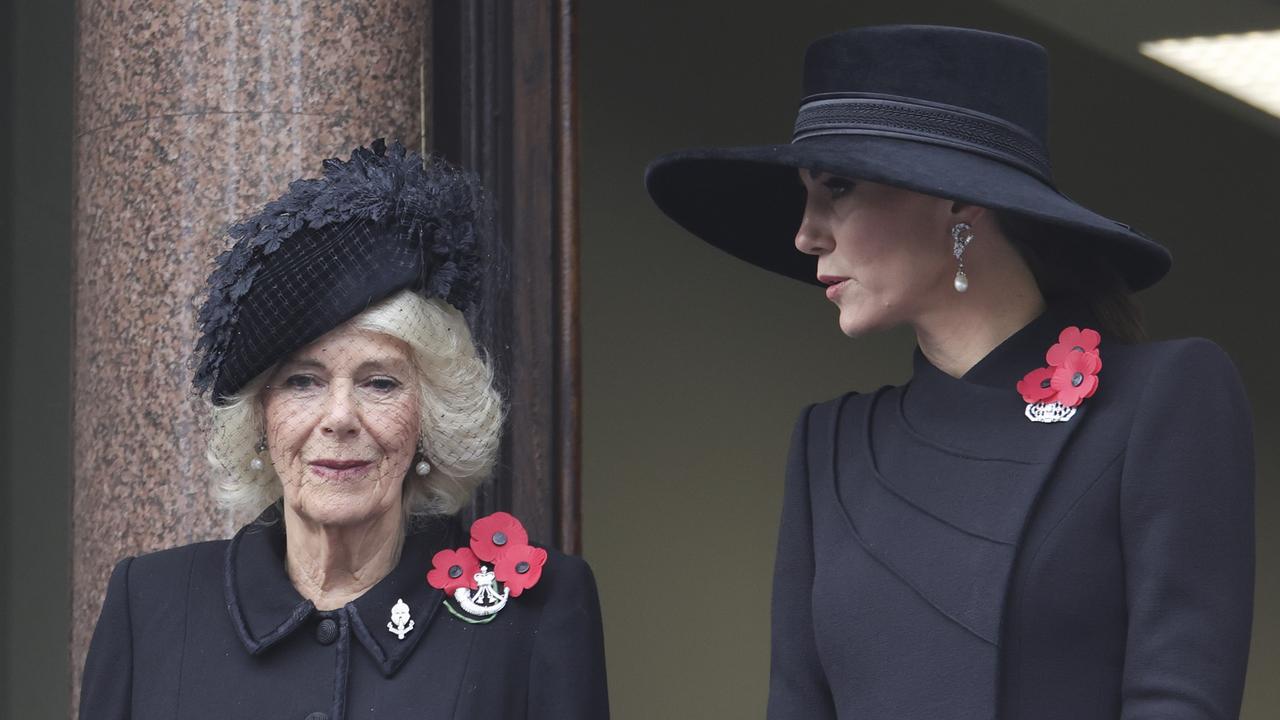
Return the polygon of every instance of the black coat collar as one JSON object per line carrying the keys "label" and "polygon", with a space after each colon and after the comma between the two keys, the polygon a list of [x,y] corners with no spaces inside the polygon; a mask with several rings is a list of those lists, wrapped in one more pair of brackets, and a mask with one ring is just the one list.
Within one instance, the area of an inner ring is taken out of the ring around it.
{"label": "black coat collar", "polygon": [[[855,403],[849,395],[840,402],[823,405],[812,421],[820,434],[831,433],[810,446],[810,467],[832,474],[827,480],[858,544],[925,602],[923,606],[901,606],[902,617],[885,622],[923,628],[939,616],[964,628],[983,645],[997,645],[1009,580],[1024,528],[1063,451],[1089,413],[1090,400],[1081,405],[1074,419],[1061,423],[1035,423],[1025,418],[1025,402],[1014,386],[1027,372],[1046,365],[1045,354],[1065,326],[1097,327],[1078,306],[1054,306],[992,350],[962,378],[955,378],[937,369],[916,350],[914,378],[904,387],[886,387]],[[987,651],[961,642],[947,651],[955,654],[974,653],[972,663],[983,662]]]}
{"label": "black coat collar", "polygon": [[[1060,448],[1060,443],[1045,440],[1070,434],[1078,422],[1045,424],[1029,422],[1024,415],[1026,403],[1016,389],[1016,383],[1032,370],[1046,366],[1046,354],[1064,328],[1071,326],[1098,328],[1097,321],[1084,305],[1077,303],[1054,303],[1039,316],[997,346],[960,378],[952,377],[931,364],[918,348],[913,353],[913,376],[898,399],[901,415],[910,428],[921,435],[964,454],[979,457],[997,457],[1019,462],[1034,463],[1051,461]],[[1105,356],[1108,339],[1103,336],[1101,350]],[[1085,412],[1090,403],[1086,401],[1078,410],[1078,414]]]}
{"label": "black coat collar", "polygon": [[[331,617],[349,629],[388,677],[395,673],[423,637],[442,602],[442,592],[428,585],[425,577],[435,553],[460,541],[461,533],[454,518],[434,518],[406,537],[399,562],[393,571],[357,599],[334,611],[318,611],[311,601],[300,596],[287,575],[285,526],[277,504],[263,512],[258,519],[242,528],[227,546],[224,570],[224,593],[231,621],[245,649],[254,656],[262,653],[303,626],[313,616]],[[402,641],[385,629],[393,605],[401,598],[410,608],[415,628]]]}

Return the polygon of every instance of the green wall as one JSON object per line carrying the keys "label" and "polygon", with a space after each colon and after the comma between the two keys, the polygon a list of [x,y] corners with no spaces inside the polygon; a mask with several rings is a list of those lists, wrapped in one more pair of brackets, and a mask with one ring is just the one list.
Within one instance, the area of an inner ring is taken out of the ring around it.
{"label": "green wall", "polygon": [[1052,151],[1060,184],[1070,196],[1160,238],[1175,251],[1175,270],[1162,285],[1142,296],[1154,337],[1204,335],[1227,347],[1243,372],[1255,406],[1260,453],[1258,611],[1245,717],[1260,720],[1280,709],[1280,688],[1261,679],[1280,677],[1280,586],[1276,578],[1280,536],[1268,521],[1280,517],[1280,458],[1271,440],[1280,424],[1280,379],[1268,371],[1280,340],[1271,276],[1280,266],[1280,249],[1271,219],[1280,157],[1280,135],[1205,105],[1157,77],[1117,63],[1030,20],[989,4],[905,1],[886,9],[844,2],[778,3],[716,0],[693,3],[580,3],[579,16],[582,166],[585,548],[602,588],[614,715],[621,719],[762,717],[767,690],[769,592],[784,459],[792,423],[803,404],[906,379],[913,339],[906,331],[852,342],[837,331],[834,310],[820,293],[733,260],[683,233],[653,208],[641,186],[642,167],[659,152],[701,144],[748,144],[788,140],[799,93],[801,53],[810,39],[845,27],[882,22],[962,24],[1029,36],[1049,46],[1054,67]]}
{"label": "green wall", "polygon": [[0,87],[0,170],[0,217],[0,395],[0,568],[0,716],[13,719],[65,717],[67,705],[67,644],[69,640],[69,499],[71,486],[69,428],[70,340],[70,245],[72,114],[72,69],[74,54],[74,3],[70,0],[24,0],[1,4],[0,18],[5,81]]}

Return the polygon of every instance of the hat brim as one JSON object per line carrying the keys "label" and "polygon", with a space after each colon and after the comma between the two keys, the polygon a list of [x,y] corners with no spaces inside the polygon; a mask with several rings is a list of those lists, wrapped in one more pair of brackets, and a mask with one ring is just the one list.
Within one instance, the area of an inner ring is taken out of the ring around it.
{"label": "hat brim", "polygon": [[1172,259],[1165,248],[1128,227],[1079,205],[1045,183],[1017,168],[964,150],[890,137],[854,135],[817,137],[786,145],[692,149],[667,154],[653,161],[646,170],[645,183],[650,196],[664,213],[696,236],[745,261],[792,278],[818,285],[815,257],[799,252],[792,243],[804,211],[805,192],[796,170],[802,168],[817,170],[856,180],[870,181],[1013,213],[1063,231],[1053,234],[1080,243],[1080,250],[1107,258],[1135,292],[1155,283],[1168,272]]}

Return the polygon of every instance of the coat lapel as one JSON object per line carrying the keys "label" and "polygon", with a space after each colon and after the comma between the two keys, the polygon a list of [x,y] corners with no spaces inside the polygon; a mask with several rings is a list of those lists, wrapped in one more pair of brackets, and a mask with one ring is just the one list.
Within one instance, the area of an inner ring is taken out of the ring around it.
{"label": "coat lapel", "polygon": [[[443,592],[429,586],[425,579],[435,553],[459,541],[461,533],[452,519],[434,521],[407,537],[400,561],[394,571],[359,598],[346,606],[352,623],[353,634],[376,662],[384,676],[392,677],[425,636],[442,605]],[[409,606],[414,628],[401,639],[388,627],[393,606],[401,600]]]}
{"label": "coat lapel", "polygon": [[[391,573],[342,610],[341,620],[387,678],[394,674],[422,641],[442,603],[442,593],[428,585],[425,578],[435,552],[457,542],[462,535],[454,518],[431,518],[406,537],[399,561]],[[313,604],[300,596],[287,576],[285,528],[277,505],[267,509],[257,520],[241,529],[228,545],[224,563],[224,593],[230,621],[248,653],[257,656],[288,637],[317,612]],[[413,629],[401,639],[387,628],[393,606],[402,599],[409,606]]]}
{"label": "coat lapel", "polygon": [[825,458],[810,456],[810,469],[824,473],[848,530],[864,550],[938,614],[990,645],[998,645],[1011,571],[1025,530],[1065,448],[1088,417],[1087,399],[1068,423],[1033,423],[1024,417],[1025,403],[1013,387],[1026,372],[1044,364],[1044,353],[1066,323],[1060,312],[1049,312],[1009,339],[961,379],[951,378],[932,366],[916,351],[916,372],[909,385],[823,406],[818,425],[829,432]]}
{"label": "coat lapel", "polygon": [[314,604],[300,596],[288,578],[286,573],[284,523],[277,504],[265,510],[255,521],[241,528],[228,545],[224,560],[224,595],[232,625],[245,648],[251,655],[258,655],[290,635],[315,612]]}

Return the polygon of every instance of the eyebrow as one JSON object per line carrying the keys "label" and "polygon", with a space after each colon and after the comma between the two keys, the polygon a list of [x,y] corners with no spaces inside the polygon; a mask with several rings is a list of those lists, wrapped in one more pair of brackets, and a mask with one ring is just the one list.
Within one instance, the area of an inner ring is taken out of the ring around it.
{"label": "eyebrow", "polygon": [[[410,364],[406,359],[389,357],[387,358],[377,358],[365,361],[356,367],[355,374],[359,374],[370,369],[381,370],[396,369],[409,370]],[[283,365],[283,369],[294,368],[310,368],[322,370],[327,370],[328,366],[320,360],[310,357],[306,357],[287,362]]]}

